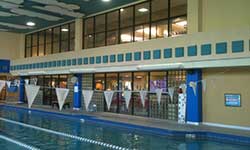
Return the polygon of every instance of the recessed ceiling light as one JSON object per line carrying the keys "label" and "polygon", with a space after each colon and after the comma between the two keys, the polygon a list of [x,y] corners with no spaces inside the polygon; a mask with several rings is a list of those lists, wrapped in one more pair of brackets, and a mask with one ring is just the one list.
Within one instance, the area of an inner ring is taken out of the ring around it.
{"label": "recessed ceiling light", "polygon": [[146,8],[141,8],[137,10],[140,12],[147,12],[149,10]]}
{"label": "recessed ceiling light", "polygon": [[35,26],[36,24],[35,23],[30,21],[31,22],[27,22],[26,25],[29,26]]}
{"label": "recessed ceiling light", "polygon": [[62,28],[61,31],[66,32],[68,32],[70,30],[66,28]]}
{"label": "recessed ceiling light", "polygon": [[120,12],[123,12],[125,10],[122,8],[121,7]]}
{"label": "recessed ceiling light", "polygon": [[110,2],[112,0],[101,0],[104,2]]}

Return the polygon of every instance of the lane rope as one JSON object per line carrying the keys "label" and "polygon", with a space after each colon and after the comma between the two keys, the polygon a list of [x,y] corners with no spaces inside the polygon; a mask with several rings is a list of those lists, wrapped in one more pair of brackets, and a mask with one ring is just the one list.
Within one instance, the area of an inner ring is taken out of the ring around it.
{"label": "lane rope", "polygon": [[28,145],[19,141],[12,139],[2,135],[0,135],[0,139],[2,139],[15,144],[21,147],[25,148],[29,150],[41,150],[37,148],[30,145]]}
{"label": "lane rope", "polygon": [[115,145],[102,142],[86,138],[82,137],[69,134],[65,133],[52,130],[39,127],[23,123],[7,119],[0,117],[0,120],[6,122],[18,125],[25,127],[34,129],[49,133],[62,136],[73,139],[83,142],[84,142],[97,145],[113,149],[118,150],[129,150],[129,148],[126,148]]}

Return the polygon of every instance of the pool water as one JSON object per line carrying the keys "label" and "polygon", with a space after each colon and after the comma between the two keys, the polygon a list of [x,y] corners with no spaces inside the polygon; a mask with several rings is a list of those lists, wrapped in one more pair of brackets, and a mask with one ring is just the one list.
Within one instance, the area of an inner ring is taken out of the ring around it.
{"label": "pool water", "polygon": [[65,117],[58,115],[35,111],[30,111],[23,109],[19,109],[8,107],[0,107],[0,150],[23,150],[27,149],[34,150],[38,149],[47,150],[75,150],[79,149],[94,150],[101,150],[114,149],[123,150],[127,149],[150,150],[250,150],[250,145],[241,145],[233,143],[227,143],[202,139],[198,140],[193,140],[182,138],[176,138],[146,133],[140,131],[113,126],[102,124],[87,118],[80,120],[79,117]]}

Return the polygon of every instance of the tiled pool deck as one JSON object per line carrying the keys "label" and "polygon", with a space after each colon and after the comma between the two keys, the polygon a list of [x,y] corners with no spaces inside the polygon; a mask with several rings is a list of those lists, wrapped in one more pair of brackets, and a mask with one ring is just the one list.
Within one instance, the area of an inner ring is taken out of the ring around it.
{"label": "tiled pool deck", "polygon": [[[166,130],[169,131],[173,131],[191,133],[206,133],[206,136],[210,138],[215,138],[219,136],[224,137],[222,138],[241,142],[246,142],[250,144],[250,131],[244,130],[235,129],[219,127],[210,126],[201,124],[201,125],[179,124],[176,122],[167,120],[151,118],[142,117],[111,113],[103,112],[95,112],[91,113],[82,111],[84,110],[76,111],[75,111],[71,109],[64,109],[61,111],[55,108],[54,109],[48,106],[33,105],[31,109],[42,111],[57,113],[71,115],[85,115],[94,117],[97,119],[109,121],[119,123],[129,124],[134,125],[140,128],[140,126],[159,129],[159,132]],[[12,103],[14,104],[3,104],[7,106],[12,106],[20,108],[24,108],[27,109],[27,104],[18,104]],[[243,140],[240,139],[243,137]]]}

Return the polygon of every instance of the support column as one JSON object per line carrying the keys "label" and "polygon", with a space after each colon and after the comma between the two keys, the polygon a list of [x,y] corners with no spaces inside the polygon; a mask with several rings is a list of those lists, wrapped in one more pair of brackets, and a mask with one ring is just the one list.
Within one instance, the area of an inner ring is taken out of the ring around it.
{"label": "support column", "polygon": [[76,110],[80,110],[81,106],[82,92],[82,74],[76,74],[75,77],[77,77],[77,81],[74,85],[74,89],[73,100],[73,109]]}
{"label": "support column", "polygon": [[[198,125],[201,121],[202,123],[202,82],[201,84],[202,76],[202,70],[200,69],[194,69],[192,70],[188,70],[187,73],[187,94],[187,109],[186,113],[187,117],[187,123],[192,124]],[[193,88],[188,84],[191,82],[196,82],[197,84],[196,90],[196,94],[194,94]],[[200,82],[197,82],[198,80]]]}
{"label": "support column", "polygon": [[83,31],[83,23],[82,18],[79,18],[75,20],[75,51],[81,51],[83,48],[83,33],[82,35]]}
{"label": "support column", "polygon": [[18,103],[24,103],[25,97],[25,81],[24,77],[20,77],[19,93],[19,95]]}

